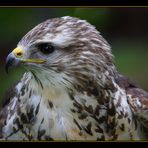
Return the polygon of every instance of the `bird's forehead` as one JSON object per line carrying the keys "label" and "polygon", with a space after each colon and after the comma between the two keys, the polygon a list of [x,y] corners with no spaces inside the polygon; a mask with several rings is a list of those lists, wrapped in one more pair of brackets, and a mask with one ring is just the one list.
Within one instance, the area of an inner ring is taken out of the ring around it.
{"label": "bird's forehead", "polygon": [[47,42],[53,42],[57,44],[64,45],[66,41],[68,43],[74,36],[76,30],[83,24],[85,24],[85,21],[80,20],[75,18],[68,17],[64,17],[62,18],[57,18],[49,20],[46,21],[40,24],[35,27],[24,36],[19,43],[20,44],[24,46],[26,46],[38,42]]}

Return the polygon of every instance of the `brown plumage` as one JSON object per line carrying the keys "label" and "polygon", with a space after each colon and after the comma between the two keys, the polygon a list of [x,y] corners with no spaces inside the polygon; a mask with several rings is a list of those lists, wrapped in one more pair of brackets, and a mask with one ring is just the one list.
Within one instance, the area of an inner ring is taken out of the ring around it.
{"label": "brown plumage", "polygon": [[131,139],[129,140],[147,139],[148,121],[147,115],[148,107],[148,93],[141,89],[126,78],[118,73],[115,67],[113,56],[111,52],[110,46],[107,42],[93,26],[86,21],[71,17],[62,17],[48,20],[38,25],[25,35],[20,41],[17,46],[17,48],[10,53],[7,58],[6,67],[7,71],[10,66],[22,66],[26,68],[28,72],[26,72],[18,84],[13,88],[14,90],[7,98],[1,109],[0,116],[0,135],[2,140],[124,140]]}

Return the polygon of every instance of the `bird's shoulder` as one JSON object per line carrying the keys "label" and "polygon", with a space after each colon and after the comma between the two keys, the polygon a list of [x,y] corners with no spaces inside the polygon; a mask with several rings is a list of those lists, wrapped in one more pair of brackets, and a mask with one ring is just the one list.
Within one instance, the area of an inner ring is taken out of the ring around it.
{"label": "bird's shoulder", "polygon": [[121,75],[120,74],[116,80],[117,83],[120,87],[124,89],[127,95],[128,101],[132,109],[135,113],[137,113],[141,110],[144,110],[142,111],[147,110],[148,112],[148,92],[147,92],[141,88],[135,83],[130,80],[126,77]]}
{"label": "bird's shoulder", "polygon": [[[148,130],[148,92],[147,92],[141,88],[136,84],[131,81],[127,78],[121,75],[120,74],[116,81],[120,87],[122,87],[125,91],[127,96],[127,100],[130,107],[132,111],[134,116],[142,125],[145,129],[147,132]],[[147,135],[148,137],[148,134]]]}
{"label": "bird's shoulder", "polygon": [[14,97],[16,93],[16,87],[15,87],[18,83],[18,82],[13,85],[7,90],[5,95],[3,99],[2,100],[0,108],[0,138],[1,136],[2,131],[1,131],[3,126],[4,126],[6,118],[7,118],[8,112],[8,108],[9,104]]}
{"label": "bird's shoulder", "polygon": [[3,99],[2,100],[1,107],[0,108],[4,108],[6,106],[10,103],[11,99],[13,99],[16,94],[16,87],[19,82],[14,83],[7,91],[6,89],[6,92]]}

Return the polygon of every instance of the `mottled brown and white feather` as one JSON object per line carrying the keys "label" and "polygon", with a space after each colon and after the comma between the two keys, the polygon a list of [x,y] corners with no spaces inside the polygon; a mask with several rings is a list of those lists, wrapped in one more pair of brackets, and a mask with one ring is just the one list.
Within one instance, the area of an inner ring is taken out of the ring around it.
{"label": "mottled brown and white feather", "polygon": [[[9,96],[0,113],[0,135],[2,140],[86,140],[131,140],[148,139],[146,132],[148,128],[147,123],[148,93],[137,87],[124,77],[119,74],[115,68],[113,56],[111,52],[110,46],[107,42],[93,26],[84,20],[67,16],[65,17],[50,19],[38,25],[30,31],[22,38],[18,44],[18,47],[20,47],[25,51],[24,58],[35,59],[43,59],[48,62],[41,64],[32,63],[24,65],[29,72],[25,73],[20,81],[15,87],[14,94]],[[37,50],[36,45],[47,42],[53,45],[56,50],[48,56],[42,54]],[[140,130],[142,126],[144,130]]]}

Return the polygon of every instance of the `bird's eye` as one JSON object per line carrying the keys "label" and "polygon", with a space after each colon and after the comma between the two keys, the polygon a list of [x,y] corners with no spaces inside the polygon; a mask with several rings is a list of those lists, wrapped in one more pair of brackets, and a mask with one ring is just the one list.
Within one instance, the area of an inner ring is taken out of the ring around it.
{"label": "bird's eye", "polygon": [[38,45],[38,49],[44,54],[49,54],[53,52],[54,50],[54,48],[51,44],[47,43],[43,43]]}

